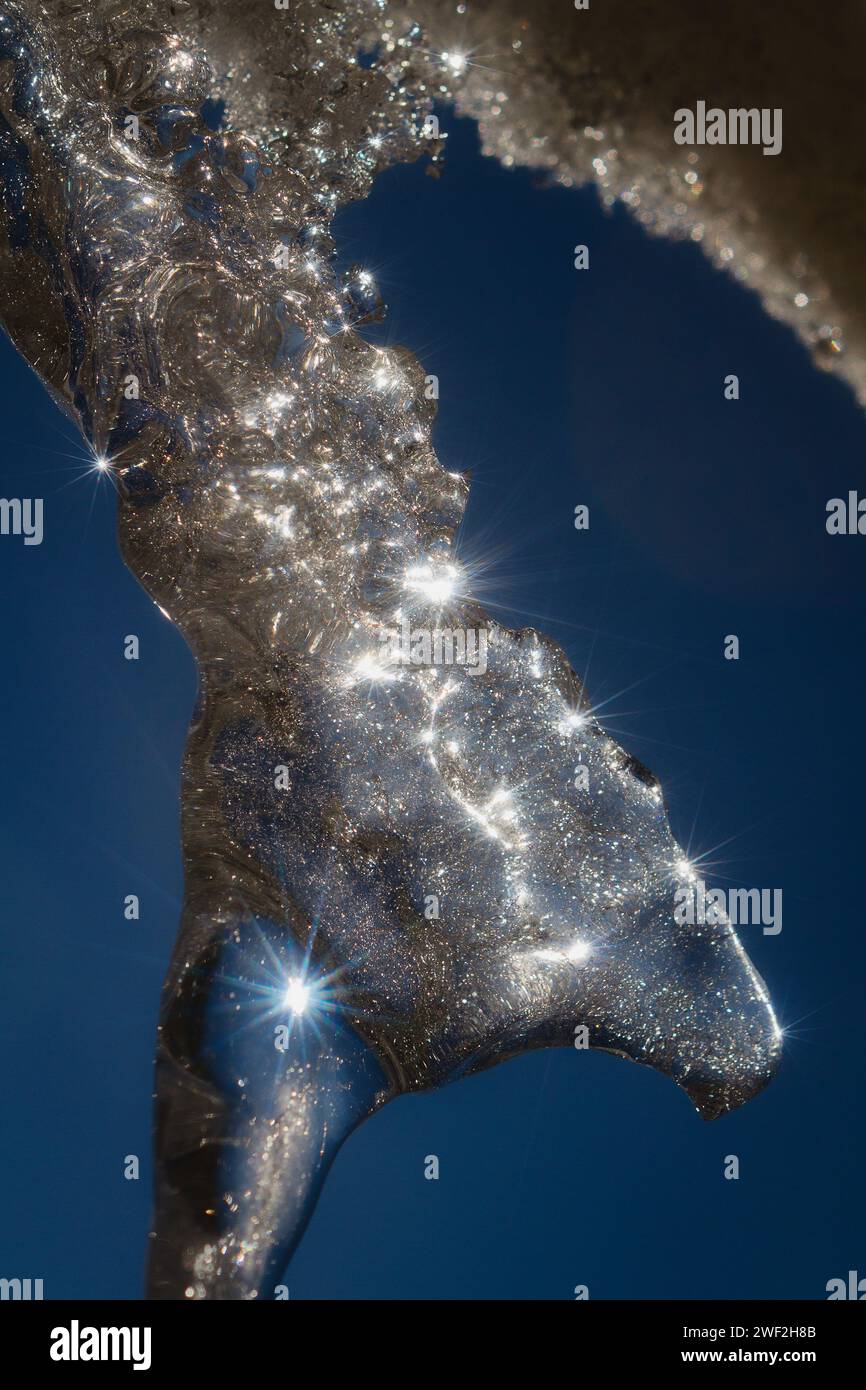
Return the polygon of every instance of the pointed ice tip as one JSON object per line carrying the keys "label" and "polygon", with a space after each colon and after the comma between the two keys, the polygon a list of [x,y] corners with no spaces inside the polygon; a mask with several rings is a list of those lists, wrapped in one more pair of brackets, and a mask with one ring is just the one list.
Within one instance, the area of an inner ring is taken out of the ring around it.
{"label": "pointed ice tip", "polygon": [[702,1119],[709,1121],[735,1110],[759,1094],[775,1076],[780,1066],[782,1053],[781,1038],[774,1037],[765,1050],[755,1058],[754,1068],[734,1079],[698,1075],[687,1079],[680,1083],[692,1101]]}

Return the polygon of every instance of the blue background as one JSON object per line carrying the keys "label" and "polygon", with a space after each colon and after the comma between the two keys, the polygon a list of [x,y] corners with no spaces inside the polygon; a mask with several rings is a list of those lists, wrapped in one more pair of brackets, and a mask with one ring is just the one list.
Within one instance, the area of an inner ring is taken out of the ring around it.
{"label": "blue background", "polygon": [[[594,1297],[824,1297],[826,1280],[866,1266],[863,1205],[861,832],[864,539],[825,535],[825,504],[861,479],[866,420],[843,383],[817,372],[789,330],[767,319],[754,295],[711,267],[697,247],[650,240],[622,210],[604,213],[594,191],[547,189],[480,156],[473,127],[448,115],[449,153],[441,181],[414,165],[384,174],[370,199],[339,217],[340,254],[375,270],[391,309],[379,340],[407,343],[441,382],[436,444],[445,467],[471,469],[474,483],[461,546],[498,618],[546,627],[563,643],[609,728],[661,777],[679,840],[710,863],[711,884],[783,888],[785,929],[776,937],[743,931],[789,1033],[783,1071],[768,1090],[737,1113],[705,1125],[682,1092],[659,1074],[600,1054],[537,1052],[437,1093],[399,1099],[357,1132],[342,1150],[287,1280],[293,1298],[571,1298],[578,1283]],[[45,498],[45,543],[0,537],[3,818],[2,1110],[0,1276],[44,1278],[46,1297],[140,1297],[149,1209],[152,1051],[161,979],[177,925],[182,889],[178,836],[178,772],[196,684],[187,647],[122,564],[116,545],[112,484],[88,471],[85,447],[8,343],[0,344],[3,438],[0,493]],[[125,894],[141,895],[141,921],[123,920]],[[141,1155],[141,1181],[123,1179],[123,1157]],[[590,271],[573,270],[574,244],[590,246]],[[738,373],[742,399],[724,401],[723,377]],[[740,635],[740,662],[721,657],[726,634]],[[139,634],[141,660],[123,660],[125,634]],[[741,1180],[723,1180],[725,1155],[740,1155]],[[575,504],[590,505],[590,531],[574,531]],[[440,1156],[440,1181],[423,1179],[426,1154]]]}

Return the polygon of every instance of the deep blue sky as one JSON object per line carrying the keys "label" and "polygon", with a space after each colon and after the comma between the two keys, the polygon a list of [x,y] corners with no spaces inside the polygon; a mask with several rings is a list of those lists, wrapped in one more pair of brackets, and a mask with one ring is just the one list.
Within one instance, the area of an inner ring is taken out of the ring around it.
{"label": "deep blue sky", "polygon": [[[782,1073],[764,1094],[733,1115],[706,1125],[671,1081],[598,1053],[539,1052],[434,1094],[400,1099],[362,1128],[342,1150],[288,1278],[292,1298],[569,1298],[579,1282],[595,1297],[823,1297],[827,1279],[865,1266],[862,1004],[864,964],[861,803],[865,766],[862,720],[865,539],[825,536],[825,502],[861,481],[866,419],[843,384],[817,372],[788,330],[766,319],[755,296],[711,268],[697,247],[649,240],[622,210],[606,216],[593,191],[547,190],[480,157],[473,128],[449,117],[449,155],[441,181],[414,166],[385,174],[371,198],[338,220],[343,252],[377,271],[391,311],[381,337],[410,346],[442,384],[436,443],[446,468],[471,468],[474,486],[462,541],[502,619],[545,626],[563,643],[613,732],[662,777],[676,834],[698,855],[718,847],[713,883],[784,889],[784,931],[775,939],[745,928],[746,942],[791,1033]],[[182,887],[178,837],[179,766],[196,683],[187,648],[119,560],[111,486],[82,476],[83,446],[10,345],[0,343],[1,495],[45,498],[45,542],[38,548],[0,537],[3,777],[2,1113],[0,1276],[44,1277],[46,1297],[139,1297],[149,1208],[151,1065],[160,983],[177,924]],[[142,1181],[123,1180],[123,1155],[142,1155]],[[140,635],[141,661],[122,660],[124,634]],[[741,636],[740,662],[721,659],[725,634]],[[124,921],[123,896],[141,895],[141,921]],[[591,270],[574,271],[572,247],[590,245]],[[576,503],[590,504],[590,532],[573,530]],[[741,401],[723,400],[726,373],[740,375]],[[741,1180],[723,1180],[724,1155],[740,1156]],[[438,1154],[441,1180],[424,1181],[423,1159]]]}

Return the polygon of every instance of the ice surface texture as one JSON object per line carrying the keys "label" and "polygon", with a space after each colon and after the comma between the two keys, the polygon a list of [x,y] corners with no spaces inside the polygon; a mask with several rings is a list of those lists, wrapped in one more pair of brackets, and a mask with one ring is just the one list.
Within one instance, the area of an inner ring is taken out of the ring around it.
{"label": "ice surface texture", "polygon": [[[156,1209],[148,1283],[154,1298],[270,1298],[336,1148],[354,1125],[400,1091],[433,1087],[533,1047],[587,1042],[670,1074],[708,1119],[744,1102],[771,1078],[781,1042],[766,992],[729,924],[698,928],[674,922],[674,893],[692,874],[671,834],[656,779],[604,732],[560,647],[533,631],[507,632],[484,615],[452,548],[467,485],[435,459],[423,369],[408,352],[371,346],[357,328],[379,309],[374,285],[362,270],[336,279],[329,228],[335,210],[365,193],[379,168],[439,150],[427,121],[433,96],[484,105],[472,69],[424,32],[405,6],[291,4],[34,3],[0,6],[4,220],[0,302],[10,334],[118,482],[120,543],[128,565],[184,635],[197,659],[201,690],[182,773],[185,908],[164,991],[157,1059]],[[444,628],[484,646],[484,661],[398,662],[381,637],[406,626],[417,635]],[[224,128],[206,120],[213,98],[228,102]]]}

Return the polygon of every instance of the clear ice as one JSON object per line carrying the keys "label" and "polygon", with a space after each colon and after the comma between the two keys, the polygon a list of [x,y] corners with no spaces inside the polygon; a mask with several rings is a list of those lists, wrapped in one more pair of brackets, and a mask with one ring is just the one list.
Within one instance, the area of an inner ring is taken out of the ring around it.
{"label": "clear ice", "polygon": [[[157,1054],[156,1200],[147,1285],[152,1298],[271,1298],[337,1148],[352,1128],[399,1092],[435,1087],[531,1048],[587,1042],[673,1077],[709,1119],[759,1092],[777,1068],[781,1037],[765,990],[729,923],[697,929],[674,922],[674,893],[692,874],[670,832],[657,779],[604,731],[560,647],[532,630],[509,632],[484,615],[453,546],[467,484],[439,464],[430,443],[435,405],[425,397],[423,368],[408,351],[371,345],[358,330],[380,307],[372,277],[357,268],[338,278],[330,233],[332,215],[394,161],[442,156],[428,119],[433,99],[481,102],[471,65],[418,24],[411,7],[363,0],[273,6],[2,0],[0,158],[4,203],[0,303],[9,333],[118,483],[120,540],[126,563],[183,634],[197,658],[201,689],[182,772],[185,907],[164,990]],[[484,635],[485,665],[399,662],[381,635],[403,627]],[[212,102],[226,102],[226,121],[216,130]],[[424,4],[424,24],[435,28],[438,7]]]}

